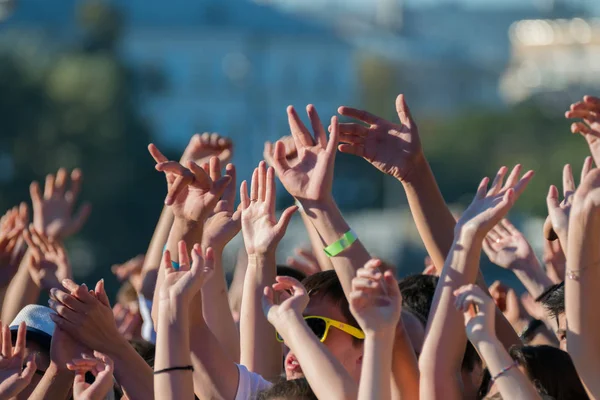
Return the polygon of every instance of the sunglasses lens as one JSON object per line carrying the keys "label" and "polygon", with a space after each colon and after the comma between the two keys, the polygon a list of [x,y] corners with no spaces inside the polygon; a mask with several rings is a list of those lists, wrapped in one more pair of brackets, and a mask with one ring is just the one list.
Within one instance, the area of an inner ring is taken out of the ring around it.
{"label": "sunglasses lens", "polygon": [[308,318],[310,319],[306,319],[306,322],[309,327],[313,332],[319,339],[319,340],[323,340],[326,331],[327,325],[325,321],[321,319],[317,318]]}

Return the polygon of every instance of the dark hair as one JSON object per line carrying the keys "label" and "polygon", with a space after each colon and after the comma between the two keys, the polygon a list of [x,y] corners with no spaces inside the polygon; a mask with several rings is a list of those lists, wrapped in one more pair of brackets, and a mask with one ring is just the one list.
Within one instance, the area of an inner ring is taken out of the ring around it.
{"label": "dark hair", "polygon": [[420,319],[423,324],[426,325],[428,318],[439,277],[431,275],[415,274],[417,275],[411,275],[399,281],[399,288],[402,294],[402,307]]}
{"label": "dark hair", "polygon": [[277,273],[276,271],[277,276],[286,276],[291,277],[301,282],[305,279],[306,279],[306,275],[302,272],[294,268],[288,266],[282,265],[277,265]]}
{"label": "dark hair", "polygon": [[536,302],[540,302],[550,315],[556,319],[558,319],[559,315],[560,315],[565,313],[565,294],[564,281],[560,283],[553,285],[550,287],[536,299]]}
{"label": "dark hair", "polygon": [[134,339],[129,341],[129,342],[134,349],[144,360],[151,368],[154,368],[155,352],[156,348],[154,344],[149,342],[145,340]]}
{"label": "dark hair", "polygon": [[[433,275],[415,274],[407,277],[399,281],[399,286],[402,297],[402,308],[415,315],[426,327],[434,297],[436,288],[439,281],[439,277]],[[467,341],[465,352],[462,363],[462,369],[470,372],[474,369],[476,365],[482,362],[477,352],[471,343]]]}
{"label": "dark hair", "polygon": [[313,392],[305,378],[301,378],[299,379],[281,381],[277,383],[269,389],[263,391],[258,394],[257,400],[281,399],[300,400],[317,400],[317,398]]}
{"label": "dark hair", "polygon": [[557,400],[578,399],[589,399],[581,382],[571,358],[568,353],[555,347],[546,345],[539,346],[513,346],[509,352],[512,358],[525,368],[528,376],[540,394],[545,394]]}
{"label": "dark hair", "polygon": [[[350,310],[349,304],[335,270],[324,271],[318,272],[308,277],[302,282],[310,298],[321,296],[332,301],[335,305],[339,307],[342,313],[350,325],[360,329],[358,324]],[[362,343],[362,340],[353,338],[361,343]]]}

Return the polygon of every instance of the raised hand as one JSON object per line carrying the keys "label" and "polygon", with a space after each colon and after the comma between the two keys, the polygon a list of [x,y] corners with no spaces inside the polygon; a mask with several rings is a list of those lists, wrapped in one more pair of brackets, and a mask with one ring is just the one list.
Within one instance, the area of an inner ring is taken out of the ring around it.
{"label": "raised hand", "polygon": [[[236,170],[234,164],[228,164],[226,168],[226,174],[231,179],[224,191],[221,200],[217,202],[212,214],[209,217],[204,226],[203,245],[204,248],[211,247],[217,252],[221,252],[224,248],[239,232],[241,228],[241,210],[235,210],[236,182]],[[209,169],[211,172],[211,179],[216,182],[221,178],[220,171],[220,161],[216,158],[212,158]]]}
{"label": "raised hand", "polygon": [[[554,240],[559,239],[566,249],[566,245],[569,216],[574,195],[576,188],[571,167],[568,163],[563,170],[563,191],[564,199],[559,203],[559,197],[558,190],[555,185],[550,186],[547,198],[547,204],[549,215],[543,227],[544,235],[547,240]],[[593,166],[593,161],[591,157],[587,157],[584,162],[581,174],[581,181],[582,183],[589,172],[590,172]]]}
{"label": "raised hand", "polygon": [[596,165],[600,165],[600,98],[591,96],[584,96],[583,100],[571,105],[570,110],[565,113],[566,118],[573,119],[582,119],[583,122],[576,122],[572,123],[571,128],[572,133],[579,133],[585,137]]}
{"label": "raised hand", "polygon": [[455,307],[464,314],[467,338],[474,344],[484,341],[488,341],[496,337],[495,330],[495,305],[490,296],[484,293],[482,289],[475,285],[471,284],[460,287],[454,292],[455,298]]}
{"label": "raised hand", "polygon": [[380,260],[372,259],[365,264],[365,266],[357,271],[357,275],[352,282],[352,291],[349,296],[350,310],[365,334],[384,332],[394,332],[396,326],[399,320],[401,311],[401,296],[397,282],[390,270],[383,273],[379,270],[382,264]]}
{"label": "raised hand", "polygon": [[187,162],[188,169],[178,162],[168,160],[158,149],[155,145],[150,144],[148,148],[151,154],[157,163],[155,168],[159,171],[165,172],[168,186],[168,193],[164,203],[171,207],[176,218],[192,222],[204,222],[213,210],[217,202],[223,193],[231,178],[226,176],[214,182],[202,167],[192,161]]}
{"label": "raised hand", "polygon": [[69,178],[66,170],[62,168],[57,171],[56,177],[51,174],[46,176],[43,198],[38,182],[33,181],[30,187],[30,193],[32,201],[34,226],[37,231],[43,233],[52,240],[63,239],[76,233],[80,230],[87,219],[91,211],[91,205],[86,203],[80,207],[76,214],[74,211],[74,207],[81,188],[82,178],[82,172],[78,169],[73,170],[70,177],[70,188],[67,189]]}
{"label": "raised hand", "polygon": [[190,267],[189,257],[186,245],[184,241],[179,241],[179,268],[175,269],[171,261],[170,251],[166,250],[163,259],[165,278],[161,287],[160,301],[170,301],[183,307],[187,307],[196,294],[200,291],[202,287],[214,270],[214,257],[212,248],[207,249],[206,254],[202,257],[202,250],[199,244],[195,245],[192,251],[192,263]]}
{"label": "raised hand", "polygon": [[501,166],[489,190],[488,189],[489,178],[484,178],[481,182],[473,201],[465,211],[457,222],[455,232],[467,231],[477,235],[483,239],[487,234],[508,212],[518,197],[524,190],[533,176],[533,171],[526,172],[519,180],[521,170],[521,166],[517,165],[513,169],[503,186],[503,182],[508,169]]}
{"label": "raised hand", "polygon": [[288,192],[298,200],[322,201],[330,198],[333,179],[334,164],[339,134],[337,117],[332,117],[331,122],[332,127],[330,136],[328,141],[324,129],[314,106],[308,105],[307,110],[315,136],[313,137],[301,120],[292,106],[288,107],[287,111],[290,128],[298,154],[298,163],[292,166],[287,162],[286,147],[282,141],[276,142],[272,163],[279,178]]}
{"label": "raised hand", "polygon": [[2,351],[0,359],[0,399],[11,399],[15,397],[29,385],[36,371],[35,353],[31,353],[27,358],[25,358],[26,342],[26,326],[25,322],[21,322],[18,329],[17,336],[14,349],[12,346],[11,337],[11,333],[8,326],[0,323],[1,329],[0,344]]}
{"label": "raised hand", "polygon": [[[94,350],[94,356],[84,354],[82,358],[76,358],[66,365],[68,369],[75,372],[75,376],[73,386],[73,400],[103,400],[112,389],[114,384],[113,377],[114,365],[112,359],[100,352]],[[90,384],[85,382],[85,374],[90,371],[95,377],[94,383]]]}
{"label": "raised hand", "polygon": [[531,246],[527,240],[520,231],[513,226],[507,219],[503,219],[500,223],[495,226],[487,235],[483,243],[483,249],[490,260],[495,264],[503,268],[510,269],[521,269],[526,268],[532,265],[538,267],[539,263]]}
{"label": "raised hand", "polygon": [[546,268],[546,273],[550,280],[555,284],[565,281],[566,259],[565,253],[562,248],[559,241],[552,241],[545,239],[544,242],[543,255],[542,259]]}
{"label": "raised hand", "polygon": [[[262,302],[263,311],[268,320],[276,329],[284,323],[286,318],[290,317],[297,318],[302,318],[302,314],[308,305],[309,297],[306,290],[300,282],[293,278],[285,276],[277,276],[276,283],[269,287],[265,287]],[[274,297],[276,291],[279,296],[279,304],[275,304]]]}
{"label": "raised hand", "polygon": [[6,288],[16,273],[25,253],[26,249],[25,242],[22,235],[28,223],[28,211],[26,203],[22,203],[19,207],[14,207],[6,212],[0,220],[0,268],[2,272],[0,275],[0,288]]}
{"label": "raised hand", "polygon": [[32,224],[29,229],[24,231],[23,235],[30,249],[30,254],[31,260],[29,264],[29,268],[30,274],[33,280],[41,289],[48,290],[55,288],[60,287],[63,280],[72,277],[72,272],[70,263],[66,252],[61,242],[57,241],[52,241],[46,236],[35,229]]}
{"label": "raised hand", "polygon": [[209,162],[212,157],[217,157],[221,163],[227,163],[231,158],[233,154],[233,144],[231,140],[216,133],[212,133],[212,134],[205,132],[206,133],[193,135],[182,156],[180,161],[183,165],[190,161],[196,162],[199,166]]}
{"label": "raised hand", "polygon": [[143,321],[142,317],[138,309],[127,306],[117,303],[113,308],[113,313],[119,333],[128,340],[141,337],[141,329]]}
{"label": "raised hand", "polygon": [[284,235],[293,214],[297,209],[297,205],[286,208],[278,222],[275,216],[275,199],[276,193],[274,171],[272,167],[266,168],[265,162],[261,161],[258,167],[254,171],[252,177],[250,197],[248,197],[247,181],[242,182],[240,189],[242,212],[242,231],[246,250],[248,255],[273,253],[277,245]]}
{"label": "raised hand", "polygon": [[133,275],[141,273],[145,257],[145,254],[140,254],[135,257],[130,259],[124,263],[120,264],[116,264],[111,267],[112,273],[116,276],[119,281],[123,281],[129,279]]}
{"label": "raised hand", "polygon": [[414,168],[424,159],[417,126],[413,118],[402,94],[396,98],[396,109],[399,119],[399,123],[393,123],[364,111],[348,107],[339,107],[338,112],[342,115],[356,119],[368,125],[353,123],[343,123],[339,125],[340,133],[340,141],[339,150],[344,153],[353,154],[364,158],[381,171],[401,181],[407,180]]}

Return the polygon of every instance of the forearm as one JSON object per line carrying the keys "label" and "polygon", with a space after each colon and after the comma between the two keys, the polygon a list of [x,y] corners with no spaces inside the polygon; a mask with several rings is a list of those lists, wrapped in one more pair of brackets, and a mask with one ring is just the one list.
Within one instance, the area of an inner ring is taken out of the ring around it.
{"label": "forearm", "polygon": [[129,399],[134,400],[154,399],[153,386],[153,370],[124,338],[120,337],[117,342],[107,354],[114,362],[114,375],[116,380],[121,384]]}
{"label": "forearm", "polygon": [[262,310],[262,300],[264,287],[275,283],[276,273],[275,253],[258,255],[248,254],[248,266],[242,294],[242,303],[240,321],[241,353],[241,364],[247,367],[249,371],[257,373],[268,379],[274,379],[280,375],[282,368],[282,356],[281,345],[275,340],[275,329],[268,321]]}
{"label": "forearm", "polygon": [[543,270],[538,260],[534,257],[532,260],[523,262],[512,269],[517,277],[522,283],[533,298],[537,298],[548,288],[553,285],[553,283]]}
{"label": "forearm", "polygon": [[409,206],[418,231],[427,251],[438,271],[443,266],[454,239],[454,230],[456,222],[440,191],[432,171],[424,156],[421,156],[409,179],[403,182]]}
{"label": "forearm", "polygon": [[23,260],[15,276],[6,290],[6,299],[2,306],[2,319],[9,322],[13,320],[22,308],[30,304],[37,304],[40,294],[40,289],[33,280],[32,280],[27,263],[30,256],[26,255]]}
{"label": "forearm", "polygon": [[451,250],[437,285],[428,321],[426,332],[426,337],[419,363],[421,375],[420,393],[422,398],[429,399],[443,398],[457,399],[462,397],[460,371],[467,339],[464,329],[464,322],[463,315],[454,306],[454,291],[464,285],[475,283],[478,271],[477,267],[481,250],[481,241],[470,235],[459,235]]}
{"label": "forearm", "polygon": [[565,302],[566,310],[568,351],[571,356],[584,385],[590,394],[596,397],[600,395],[600,381],[597,379],[600,373],[600,361],[596,355],[600,353],[600,344],[598,340],[600,333],[600,315],[597,308],[600,301],[600,244],[600,212],[596,209],[578,211],[571,216],[570,229],[570,241],[567,254],[567,278],[565,282]]}
{"label": "forearm", "polygon": [[61,369],[55,364],[52,362],[45,372],[43,377],[36,387],[33,393],[30,395],[29,400],[37,400],[54,399],[58,400],[63,399],[69,399],[72,388],[74,377],[73,373],[65,369]]}
{"label": "forearm", "polygon": [[495,382],[503,398],[508,399],[521,399],[526,400],[541,398],[527,377],[515,366],[504,372],[499,377],[499,374],[514,363],[514,361],[503,347],[502,343],[495,338],[491,338],[474,344],[483,359],[492,377],[497,377]]}
{"label": "forearm", "polygon": [[311,220],[301,208],[300,213],[308,235],[310,240],[313,253],[317,259],[321,270],[329,270],[334,269],[330,259],[325,253],[323,249],[326,245],[320,237]]}
{"label": "forearm", "polygon": [[142,284],[141,292],[145,297],[149,299],[153,298],[157,277],[161,262],[163,249],[167,241],[173,222],[173,216],[172,212],[168,207],[164,206],[157,224],[148,249],[145,256],[142,272],[144,278]]}
{"label": "forearm", "polygon": [[213,399],[232,400],[235,398],[239,381],[239,372],[237,366],[229,359],[218,341],[213,334],[204,323],[191,325],[190,336],[192,339],[190,343],[192,364],[194,368],[193,377],[195,395],[201,399]]}
{"label": "forearm", "polygon": [[373,334],[367,334],[364,343],[364,353],[360,380],[358,400],[383,399],[391,399],[390,372],[392,368],[392,354],[389,350],[394,344],[394,331],[390,332],[383,332],[379,335]]}
{"label": "forearm", "polygon": [[[159,326],[157,332],[157,339],[155,365],[155,372],[170,368],[179,367],[185,367],[191,365],[189,340],[189,320],[187,307],[180,307],[163,300],[160,306]],[[165,399],[192,399],[194,391],[192,370],[173,370],[154,375],[154,390],[156,398]]]}
{"label": "forearm", "polygon": [[318,399],[356,399],[358,394],[358,386],[342,365],[317,338],[300,316],[294,316],[287,319],[282,325],[280,333],[282,334],[286,344],[296,356],[304,374],[312,390]]}
{"label": "forearm", "polygon": [[236,362],[240,361],[240,339],[238,330],[232,316],[228,298],[227,285],[222,265],[222,250],[214,250],[214,265],[215,269],[210,280],[203,287],[201,292],[202,300],[202,310],[205,321],[208,327],[219,340],[223,348],[227,350],[232,360]]}
{"label": "forearm", "polygon": [[[312,202],[304,201],[302,205],[321,239],[327,245],[331,245],[337,241],[351,229],[346,222],[337,206],[333,200],[323,202]],[[332,264],[339,278],[345,294],[348,296],[352,289],[352,280],[356,275],[357,270],[363,266],[371,257],[358,238],[353,244],[336,256],[330,258]]]}
{"label": "forearm", "polygon": [[409,338],[404,329],[401,321],[396,329],[396,337],[393,345],[392,368],[392,395],[395,400],[403,399],[406,400],[419,399],[419,382],[420,376],[417,358],[413,347]]}

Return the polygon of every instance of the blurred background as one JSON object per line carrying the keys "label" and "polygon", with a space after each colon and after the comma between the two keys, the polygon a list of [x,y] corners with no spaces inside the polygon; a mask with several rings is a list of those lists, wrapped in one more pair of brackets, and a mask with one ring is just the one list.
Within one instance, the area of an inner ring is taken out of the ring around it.
{"label": "blurred background", "polygon": [[[167,187],[145,147],[153,141],[171,157],[177,159],[195,132],[218,132],[233,139],[239,181],[247,179],[262,155],[264,142],[289,134],[285,106],[315,104],[324,119],[334,114],[338,105],[352,105],[396,121],[394,98],[404,92],[417,120],[425,150],[446,200],[459,209],[469,202],[481,177],[495,172],[499,166],[520,163],[538,173],[510,216],[539,250],[541,243],[541,220],[547,215],[545,199],[549,184],[561,184],[561,167],[570,162],[578,172],[588,149],[583,138],[572,136],[563,111],[585,93],[600,93],[600,4],[595,0],[265,0],[126,0],[60,0],[0,0],[0,208],[4,210],[29,197],[28,185],[63,166],[84,170],[84,189],[80,199],[92,201],[93,213],[81,233],[67,243],[77,281],[93,282],[103,276],[114,289],[110,266],[146,251]],[[371,252],[398,265],[401,276],[422,270],[425,253],[409,212],[402,186],[357,158],[340,154],[337,158],[334,197]],[[295,219],[278,254],[282,261],[308,240],[299,216]],[[239,239],[227,247],[226,268],[233,268]],[[485,267],[489,281],[504,275],[496,267]],[[280,186],[279,207],[293,202]]]}

